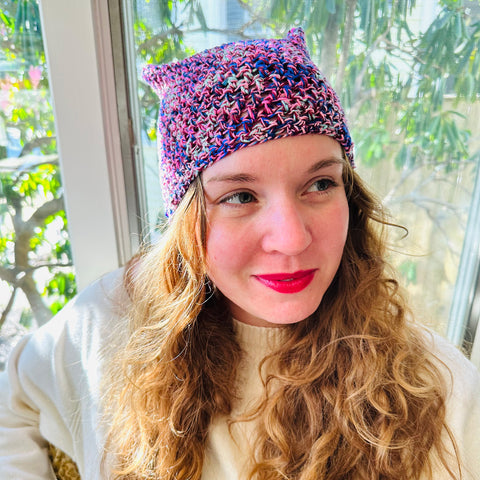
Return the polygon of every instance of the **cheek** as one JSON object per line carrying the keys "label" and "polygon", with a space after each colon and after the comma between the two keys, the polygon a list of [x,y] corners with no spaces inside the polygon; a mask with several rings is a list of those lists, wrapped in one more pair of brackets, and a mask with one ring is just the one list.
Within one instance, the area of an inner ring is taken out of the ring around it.
{"label": "cheek", "polygon": [[324,232],[323,239],[333,251],[343,251],[348,233],[349,223],[349,209],[347,199],[333,206],[327,217],[329,221],[319,230]]}
{"label": "cheek", "polygon": [[348,202],[345,198],[345,202],[341,209],[340,208],[339,217],[340,229],[342,233],[343,245],[345,244],[349,228],[349,207]]}
{"label": "cheek", "polygon": [[237,270],[244,264],[247,257],[246,251],[248,247],[244,238],[239,234],[238,229],[230,229],[220,226],[215,226],[208,232],[206,245],[207,261],[207,269],[215,276],[215,272],[227,270]]}

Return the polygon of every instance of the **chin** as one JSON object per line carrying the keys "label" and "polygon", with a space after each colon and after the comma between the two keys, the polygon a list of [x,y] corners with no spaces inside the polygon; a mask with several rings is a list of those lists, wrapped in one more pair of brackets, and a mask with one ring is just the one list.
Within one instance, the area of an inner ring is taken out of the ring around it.
{"label": "chin", "polygon": [[267,314],[264,312],[258,312],[246,315],[238,313],[232,312],[234,317],[238,320],[252,325],[263,326],[277,326],[290,325],[302,322],[308,318],[317,310],[318,305],[309,309],[305,309],[293,308],[291,312],[289,312],[284,308],[279,311],[274,311]]}

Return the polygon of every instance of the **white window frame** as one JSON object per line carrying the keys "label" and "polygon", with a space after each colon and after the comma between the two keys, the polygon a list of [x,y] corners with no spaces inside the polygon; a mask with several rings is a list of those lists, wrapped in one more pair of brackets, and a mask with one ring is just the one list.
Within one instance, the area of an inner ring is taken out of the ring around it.
{"label": "white window frame", "polygon": [[56,123],[56,130],[71,242],[77,280],[80,289],[103,274],[124,264],[132,254],[138,241],[138,232],[131,223],[133,215],[129,215],[117,111],[108,6],[106,1],[64,0],[42,0],[40,4],[45,48]]}

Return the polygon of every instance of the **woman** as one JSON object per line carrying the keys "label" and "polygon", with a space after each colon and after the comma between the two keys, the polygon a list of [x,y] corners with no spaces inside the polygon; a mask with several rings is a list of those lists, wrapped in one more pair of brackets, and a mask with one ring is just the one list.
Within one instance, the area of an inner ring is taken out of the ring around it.
{"label": "woman", "polygon": [[353,169],[353,147],[338,97],[309,58],[301,29],[293,29],[285,39],[230,43],[201,53],[179,63],[146,67],[145,78],[160,95],[159,152],[169,224],[160,242],[134,259],[124,272],[111,274],[90,287],[44,328],[22,342],[11,357],[0,418],[0,470],[10,478],[53,478],[44,449],[48,442],[67,452],[78,464],[82,478],[165,479],[475,479],[480,475],[480,378],[473,366],[448,344],[409,322],[406,304],[384,260],[385,243],[381,227],[386,224],[380,207]]}

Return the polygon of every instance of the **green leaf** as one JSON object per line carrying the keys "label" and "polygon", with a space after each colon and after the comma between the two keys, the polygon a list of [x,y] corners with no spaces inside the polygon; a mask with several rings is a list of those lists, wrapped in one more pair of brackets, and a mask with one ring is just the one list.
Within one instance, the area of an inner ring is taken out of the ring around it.
{"label": "green leaf", "polygon": [[398,153],[395,158],[395,165],[397,169],[402,169],[407,163],[408,156],[407,153],[407,148],[404,144]]}
{"label": "green leaf", "polygon": [[195,13],[198,21],[199,21],[201,28],[205,31],[209,30],[208,29],[207,23],[204,15],[202,7],[200,5],[196,8]]}
{"label": "green leaf", "polygon": [[20,325],[28,329],[31,328],[33,321],[33,313],[29,310],[26,309],[22,311],[21,316],[19,321]]}
{"label": "green leaf", "polygon": [[406,281],[406,285],[413,284],[417,284],[417,263],[411,260],[407,260],[402,262],[399,267],[399,271]]}
{"label": "green leaf", "polygon": [[9,29],[13,29],[14,27],[14,19],[10,17],[9,18],[6,14],[5,15],[1,9],[0,11],[0,18],[4,25]]}

